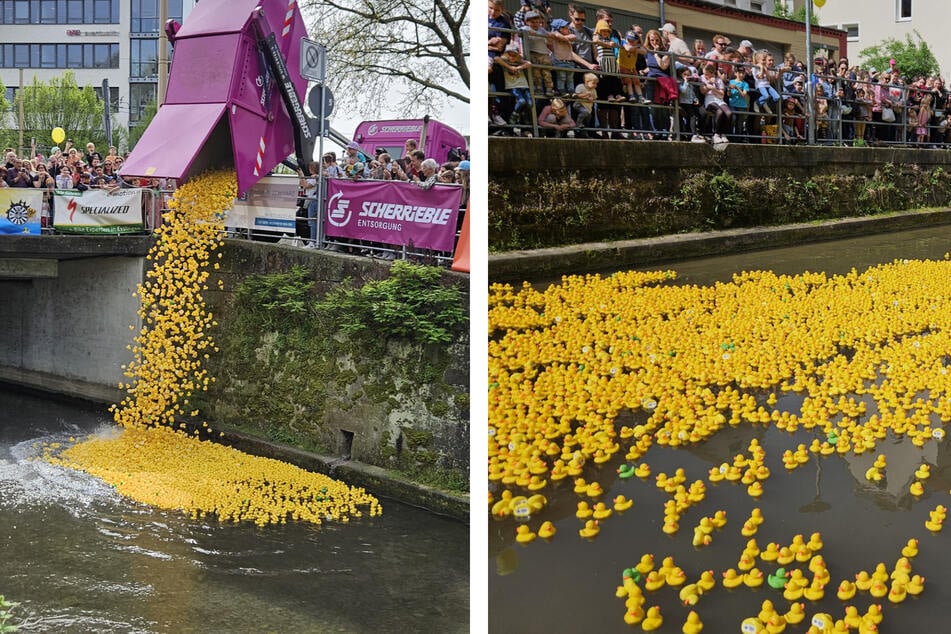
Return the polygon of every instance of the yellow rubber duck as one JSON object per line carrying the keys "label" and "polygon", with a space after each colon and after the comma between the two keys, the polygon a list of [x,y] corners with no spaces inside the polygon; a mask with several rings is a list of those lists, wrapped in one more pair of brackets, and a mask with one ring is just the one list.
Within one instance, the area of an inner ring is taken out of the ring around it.
{"label": "yellow rubber duck", "polygon": [[749,617],[742,620],[740,631],[746,634],[761,634],[765,632],[765,629],[761,621],[753,617]]}
{"label": "yellow rubber duck", "polygon": [[593,538],[597,536],[600,530],[600,528],[597,520],[587,520],[585,526],[579,530],[579,535],[584,538]]}
{"label": "yellow rubber duck", "polygon": [[885,597],[888,593],[889,589],[883,582],[877,581],[873,581],[873,582],[868,592],[875,598],[881,598]]}
{"label": "yellow rubber duck", "polygon": [[698,614],[692,610],[688,614],[685,622],[682,628],[682,632],[685,634],[698,634],[703,630],[703,625]]}
{"label": "yellow rubber duck", "polygon": [[854,605],[848,605],[845,609],[845,613],[843,620],[848,627],[852,629],[858,629],[859,626],[862,620],[862,616]]}
{"label": "yellow rubber duck", "polygon": [[634,475],[641,479],[645,479],[649,477],[651,473],[650,466],[646,463],[641,462],[634,470]]}
{"label": "yellow rubber duck", "polygon": [[699,598],[703,591],[697,583],[685,584],[680,590],[678,595],[681,602],[686,606],[693,606],[698,602]]}
{"label": "yellow rubber duck", "polygon": [[580,495],[585,494],[587,490],[588,484],[584,478],[575,478],[574,485],[574,492]]}
{"label": "yellow rubber duck", "polygon": [[702,572],[697,584],[702,591],[706,592],[712,589],[716,583],[716,579],[713,570],[707,570]]}
{"label": "yellow rubber duck", "polygon": [[517,527],[516,541],[523,544],[531,543],[537,537],[536,533],[532,532],[528,526],[523,524]]}
{"label": "yellow rubber duck", "polygon": [[579,519],[587,519],[591,517],[593,513],[593,509],[591,509],[588,503],[584,501],[579,501],[577,504],[577,510],[575,515]]}
{"label": "yellow rubber duck", "polygon": [[876,469],[881,470],[886,468],[886,458],[884,454],[879,454],[874,461],[873,465]]}
{"label": "yellow rubber duck", "polygon": [[813,581],[808,587],[803,590],[803,597],[810,601],[816,602],[821,600],[824,595],[824,586],[819,582]]}
{"label": "yellow rubber duck", "polygon": [[585,493],[588,497],[595,498],[600,496],[603,494],[603,490],[600,484],[596,481],[589,484],[586,489]]}
{"label": "yellow rubber duck", "polygon": [[717,510],[712,518],[712,522],[715,528],[718,529],[722,528],[726,525],[727,521],[727,515],[725,510]]}
{"label": "yellow rubber duck", "polygon": [[805,606],[803,602],[792,602],[790,605],[789,611],[783,615],[787,623],[791,625],[795,625],[803,621],[806,615],[804,610]]}
{"label": "yellow rubber duck", "polygon": [[922,575],[914,574],[909,580],[906,585],[906,589],[907,593],[916,596],[923,592],[925,579]]}
{"label": "yellow rubber duck", "polygon": [[795,553],[787,546],[782,546],[779,551],[776,561],[779,564],[783,566],[790,564],[791,562],[795,560]]}
{"label": "yellow rubber duck", "polygon": [[625,623],[629,625],[635,625],[639,623],[643,620],[645,614],[643,609],[639,606],[635,606],[628,609],[624,616]]}
{"label": "yellow rubber duck", "polygon": [[717,467],[711,467],[708,473],[708,480],[712,483],[716,483],[724,480],[729,467],[728,463],[724,463]]}
{"label": "yellow rubber duck", "polygon": [[765,578],[764,574],[757,568],[755,567],[745,573],[743,582],[747,587],[756,588],[762,586]]}
{"label": "yellow rubber duck", "polygon": [[893,582],[888,594],[888,600],[894,604],[901,603],[907,597],[906,582],[899,580]]}
{"label": "yellow rubber duck", "polygon": [[837,590],[837,599],[844,601],[848,601],[852,599],[856,592],[856,584],[847,580],[843,580],[840,584]]}
{"label": "yellow rubber duck", "polygon": [[912,538],[907,541],[906,545],[902,548],[901,553],[903,557],[910,558],[914,558],[918,553],[918,539]]}
{"label": "yellow rubber duck", "polygon": [[539,528],[538,532],[538,536],[544,539],[550,539],[555,535],[556,531],[555,527],[551,521],[545,521]]}
{"label": "yellow rubber duck", "polygon": [[863,621],[877,625],[883,620],[882,606],[879,604],[870,604],[866,612],[863,616]]}
{"label": "yellow rubber duck", "polygon": [[885,583],[889,578],[889,574],[887,568],[883,562],[879,562],[874,570],[871,575],[874,583],[875,582]]}
{"label": "yellow rubber duck", "polygon": [[816,553],[822,549],[823,545],[820,532],[815,532],[811,534],[809,541],[805,545],[814,553]]}
{"label": "yellow rubber duck", "polygon": [[644,583],[644,588],[649,591],[654,591],[658,590],[666,584],[666,577],[657,570],[653,570],[647,574]]}
{"label": "yellow rubber duck", "polygon": [[768,634],[780,634],[785,630],[787,623],[783,615],[777,613],[772,615],[765,623],[765,628]]}
{"label": "yellow rubber duck", "polygon": [[906,581],[908,576],[911,574],[912,567],[908,558],[903,556],[899,558],[896,562],[894,569],[889,578],[892,579],[901,578]]}
{"label": "yellow rubber duck", "polygon": [[679,530],[679,525],[677,521],[672,519],[667,519],[662,527],[662,532],[669,535],[677,533]]}
{"label": "yellow rubber duck", "polygon": [[737,572],[734,568],[729,568],[722,573],[722,584],[725,588],[732,589],[738,587],[743,583],[745,575],[739,574]]}
{"label": "yellow rubber duck", "polygon": [[751,484],[747,489],[748,496],[755,498],[759,498],[763,493],[763,488],[761,482],[757,481]]}
{"label": "yellow rubber duck", "polygon": [[627,510],[631,508],[633,504],[633,499],[628,499],[623,495],[619,495],[614,498],[613,502],[613,506],[614,510],[620,513]]}
{"label": "yellow rubber duck", "polygon": [[702,548],[712,543],[712,538],[710,534],[704,532],[701,527],[697,526],[694,531],[694,536],[692,540],[692,545],[697,548]]}
{"label": "yellow rubber duck", "polygon": [[592,515],[595,519],[600,520],[605,519],[611,516],[613,512],[613,510],[605,505],[606,504],[602,502],[598,502],[593,509]]}
{"label": "yellow rubber duck", "polygon": [[666,576],[666,583],[670,586],[676,587],[684,584],[686,580],[686,575],[680,567],[675,567],[670,570]]}
{"label": "yellow rubber duck", "polygon": [[652,631],[661,627],[663,620],[659,606],[650,606],[647,611],[641,623],[641,626],[644,631]]}
{"label": "yellow rubber duck", "polygon": [[652,554],[644,554],[641,558],[639,563],[633,567],[637,570],[637,571],[643,575],[647,575],[654,567],[654,558]]}
{"label": "yellow rubber duck", "polygon": [[756,534],[758,530],[758,524],[750,520],[747,520],[741,529],[741,534],[745,537],[750,537]]}
{"label": "yellow rubber duck", "polygon": [[749,520],[755,523],[757,526],[763,523],[764,519],[760,507],[755,507],[751,510],[751,514]]}
{"label": "yellow rubber duck", "polygon": [[916,497],[920,497],[924,493],[924,489],[922,483],[917,480],[911,484],[909,488],[909,492]]}
{"label": "yellow rubber duck", "polygon": [[862,570],[855,575],[855,585],[858,590],[864,591],[868,591],[874,581],[867,571]]}
{"label": "yellow rubber duck", "polygon": [[742,554],[737,564],[737,569],[743,572],[746,572],[752,569],[755,565],[755,557],[750,556],[745,550]]}
{"label": "yellow rubber duck", "polygon": [[915,477],[920,480],[927,480],[930,476],[930,467],[927,463],[923,463],[914,473]]}
{"label": "yellow rubber duck", "polygon": [[778,559],[780,551],[779,545],[775,542],[769,542],[766,546],[760,553],[759,558],[765,562],[774,562]]}
{"label": "yellow rubber duck", "polygon": [[757,620],[764,623],[769,620],[770,617],[777,613],[773,602],[769,599],[765,599],[761,604],[760,610],[756,617]]}
{"label": "yellow rubber duck", "polygon": [[492,505],[492,515],[498,517],[504,517],[512,513],[510,504],[512,497],[512,492],[506,488],[502,493],[500,498]]}

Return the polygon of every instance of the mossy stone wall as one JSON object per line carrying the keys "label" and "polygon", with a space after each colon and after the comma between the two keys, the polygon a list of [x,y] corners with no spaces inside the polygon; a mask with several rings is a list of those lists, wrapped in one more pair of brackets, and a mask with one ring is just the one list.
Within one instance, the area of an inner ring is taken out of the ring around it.
{"label": "mossy stone wall", "polygon": [[[208,302],[219,323],[213,335],[221,351],[209,360],[211,373],[217,380],[208,392],[194,397],[205,419],[271,440],[282,442],[342,460],[346,458],[387,469],[423,483],[458,490],[468,487],[469,453],[469,334],[458,334],[450,344],[417,344],[387,337],[385,332],[354,338],[318,324],[312,332],[279,328],[249,332],[235,301],[235,291],[247,276],[285,272],[298,265],[308,269],[315,296],[322,296],[349,277],[355,287],[388,277],[390,264],[367,258],[285,248],[263,243],[229,240],[224,247],[219,272],[225,289],[208,291]],[[468,277],[446,271],[443,283],[464,286],[464,301],[468,306]]]}

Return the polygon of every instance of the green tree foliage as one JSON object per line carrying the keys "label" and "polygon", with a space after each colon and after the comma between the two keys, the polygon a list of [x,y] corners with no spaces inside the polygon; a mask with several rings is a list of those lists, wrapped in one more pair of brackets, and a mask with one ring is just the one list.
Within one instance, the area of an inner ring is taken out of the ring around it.
{"label": "green tree foliage", "polygon": [[6,89],[1,79],[0,81],[0,115],[5,114],[10,108],[11,104],[6,98]]}
{"label": "green tree foliage", "polygon": [[469,40],[469,0],[308,0],[306,6],[312,17],[308,29],[314,39],[325,44],[328,50],[327,83],[332,87],[339,108],[370,116],[379,114],[382,106],[402,110],[406,116],[423,115],[448,101],[468,104],[470,80],[467,59]]}
{"label": "green tree foliage", "polygon": [[916,30],[913,39],[911,34],[906,34],[905,41],[900,41],[894,38],[887,38],[879,43],[861,50],[859,54],[865,66],[881,69],[888,68],[890,60],[895,59],[897,67],[905,78],[910,79],[920,76],[925,77],[939,74],[940,70],[938,62],[927,43]]}
{"label": "green tree foliage", "polygon": [[17,91],[14,102],[14,108],[17,112],[22,102],[24,117],[23,125],[24,136],[40,139],[47,143],[53,128],[60,127],[66,131],[67,138],[74,138],[74,145],[84,145],[88,140],[105,146],[105,138],[103,128],[103,117],[104,105],[91,86],[78,87],[73,71],[66,71],[59,77],[52,78],[46,83],[38,81],[34,76],[33,83]]}
{"label": "green tree foliage", "polygon": [[[783,3],[777,2],[774,4],[773,13],[774,17],[780,18],[800,23],[805,23],[806,6],[804,5],[792,10],[788,9]],[[820,22],[815,7],[812,8],[810,24],[818,26]]]}

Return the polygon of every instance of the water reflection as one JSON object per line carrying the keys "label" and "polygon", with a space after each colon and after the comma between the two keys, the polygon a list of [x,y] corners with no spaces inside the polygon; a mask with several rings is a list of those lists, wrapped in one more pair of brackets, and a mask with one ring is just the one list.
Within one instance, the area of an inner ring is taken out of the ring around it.
{"label": "water reflection", "polygon": [[[683,514],[677,535],[662,534],[663,509],[670,496],[655,486],[653,480],[621,479],[612,475],[624,459],[619,456],[597,469],[587,464],[581,477],[602,482],[605,502],[620,494],[634,500],[633,508],[602,523],[600,536],[590,542],[579,537],[580,520],[575,517],[577,500],[570,477],[543,490],[550,504],[532,523],[533,530],[543,518],[553,521],[559,533],[548,543],[539,539],[525,547],[514,542],[515,521],[489,518],[489,570],[490,632],[629,632],[623,620],[625,602],[614,595],[623,569],[636,564],[643,553],[653,553],[656,561],[669,554],[687,573],[688,583],[696,581],[702,571],[735,568],[748,539],[739,530],[753,507],[760,507],[766,520],[755,537],[761,548],[770,542],[788,545],[795,535],[820,531],[825,545],[822,552],[832,577],[822,600],[805,606],[808,616],[822,610],[842,619],[845,604],[834,597],[838,582],[884,561],[890,571],[909,537],[919,538],[922,555],[913,560],[913,571],[928,579],[923,595],[895,606],[883,599],[886,616],[879,631],[947,630],[944,608],[951,600],[947,573],[951,560],[944,533],[930,533],[923,524],[937,504],[950,506],[951,464],[947,439],[918,449],[906,438],[891,434],[872,452],[822,457],[811,454],[808,463],[790,472],[781,461],[782,452],[826,438],[806,428],[789,433],[773,426],[746,424],[723,430],[696,447],[677,449],[656,445],[643,457],[656,474],[684,467],[689,482],[706,479],[709,470],[745,451],[754,438],[766,449],[771,476],[763,483],[767,493],[757,501],[748,496],[745,485],[707,482],[707,499]],[[675,269],[682,283],[705,284],[728,280],[739,271],[766,269],[789,275],[809,270],[836,274],[902,258],[942,259],[951,246],[951,227],[938,228],[699,260],[655,267]],[[768,587],[726,590],[719,584],[695,606],[709,632],[736,632],[743,618],[756,615],[764,598],[773,600],[782,613],[788,605],[779,592]],[[662,631],[679,632],[687,613],[675,589],[665,588],[647,595],[646,606],[659,605],[665,618]],[[704,549],[691,546],[691,534],[701,517],[722,509],[728,514],[727,527],[713,533],[713,543]],[[886,477],[875,484],[864,477],[878,453],[888,454]],[[908,491],[922,462],[933,466],[920,499]],[[861,591],[852,602],[862,613],[873,600]],[[779,405],[795,412],[797,395],[789,394]],[[757,562],[764,574],[775,570],[775,565]]]}
{"label": "water reflection", "polygon": [[319,526],[292,524],[263,528],[193,520],[133,503],[114,494],[111,488],[78,473],[55,468],[30,458],[40,453],[40,443],[85,433],[108,424],[100,408],[47,400],[0,389],[0,558],[4,572],[0,593],[23,604],[16,610],[31,632],[231,632],[252,631],[303,632],[430,631],[466,632],[469,619],[468,526],[384,499],[384,516]]}

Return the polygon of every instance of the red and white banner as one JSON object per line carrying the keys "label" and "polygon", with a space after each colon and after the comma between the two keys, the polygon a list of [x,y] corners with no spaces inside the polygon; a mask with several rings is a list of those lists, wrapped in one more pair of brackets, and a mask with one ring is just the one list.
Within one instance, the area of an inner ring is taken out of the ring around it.
{"label": "red and white banner", "polygon": [[55,214],[54,228],[57,232],[68,233],[126,233],[143,231],[142,189],[90,189],[83,192],[72,190],[55,190],[54,195]]}

